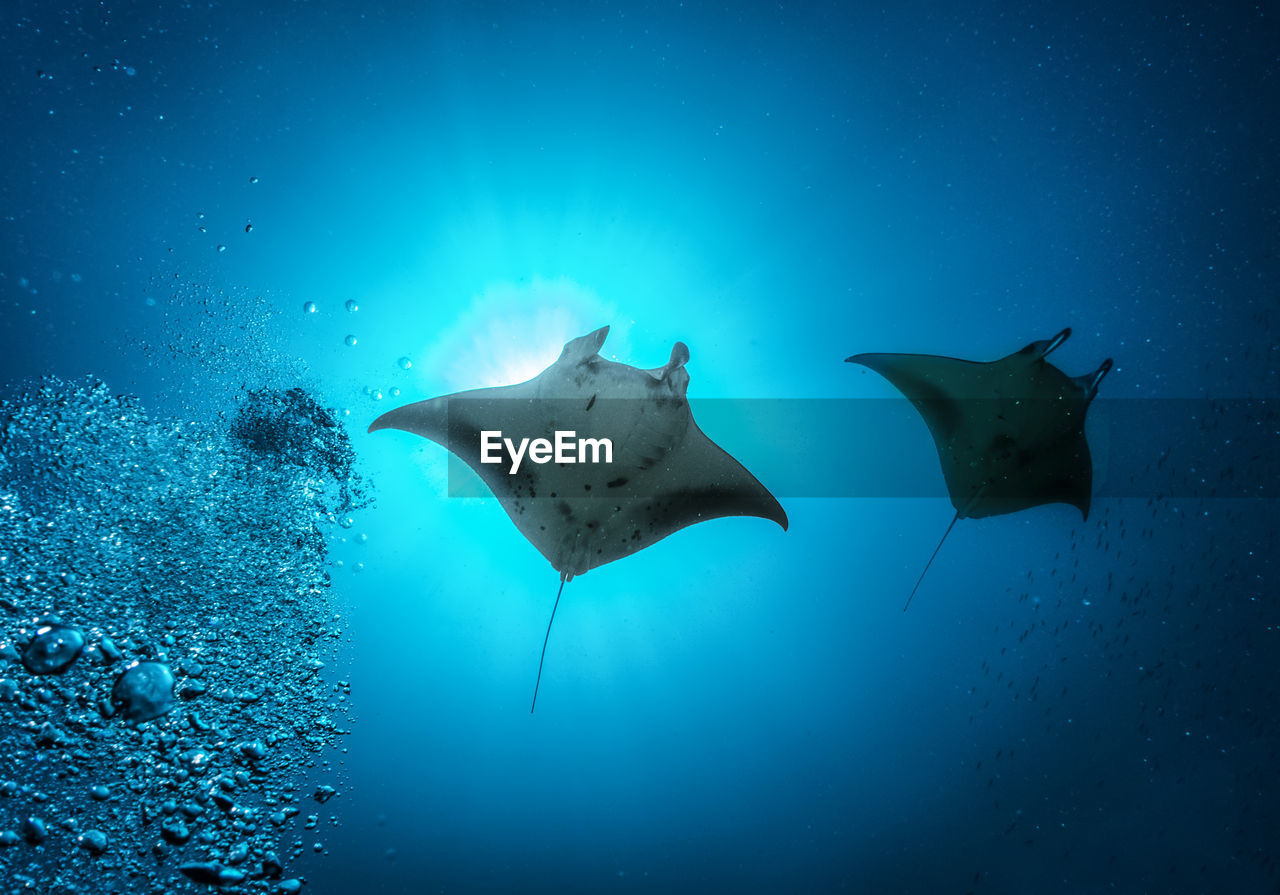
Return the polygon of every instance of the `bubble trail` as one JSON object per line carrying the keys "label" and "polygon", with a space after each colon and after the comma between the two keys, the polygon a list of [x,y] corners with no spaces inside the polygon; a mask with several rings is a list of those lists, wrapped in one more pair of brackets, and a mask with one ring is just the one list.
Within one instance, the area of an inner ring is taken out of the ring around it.
{"label": "bubble trail", "polygon": [[257,891],[283,891],[286,859],[302,854],[301,803],[311,793],[334,787],[318,754],[338,741],[346,685],[324,679],[343,629],[326,570],[326,533],[368,501],[342,421],[301,389],[244,392],[229,424],[151,419],[133,398],[116,396],[102,383],[47,380],[0,404],[0,846],[6,892],[207,892],[210,884]]}

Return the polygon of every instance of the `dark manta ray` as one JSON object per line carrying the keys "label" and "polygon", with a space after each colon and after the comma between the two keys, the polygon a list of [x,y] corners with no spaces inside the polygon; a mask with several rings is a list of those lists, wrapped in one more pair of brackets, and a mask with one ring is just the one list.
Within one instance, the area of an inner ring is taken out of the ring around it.
{"label": "dark manta ray", "polygon": [[[776,499],[745,468],[703,434],[694,421],[686,399],[688,348],[677,341],[665,366],[646,371],[602,358],[598,353],[609,331],[607,326],[566,343],[558,360],[534,378],[518,385],[472,390],[414,403],[386,413],[375,420],[368,431],[392,428],[411,432],[442,444],[469,465],[492,491],[517,528],[561,574],[552,620],[565,582],[589,570],[638,551],[687,526],[719,517],[742,515],[770,519],[787,529],[787,517]],[[538,459],[533,441],[520,451],[521,439],[557,441],[557,433],[567,433],[565,461]],[[602,440],[608,439],[612,454],[603,451]],[[579,439],[595,440],[595,446],[584,446]]]}
{"label": "dark manta ray", "polygon": [[911,401],[924,419],[934,439],[955,516],[908,598],[906,609],[955,522],[961,518],[981,518],[1059,502],[1076,506],[1087,519],[1092,492],[1092,465],[1084,430],[1086,411],[1113,360],[1107,358],[1094,373],[1070,378],[1045,359],[1072,334],[1069,327],[1051,339],[1034,342],[1012,355],[990,362],[976,362],[940,356],[905,354],[860,354],[845,359],[879,372]]}

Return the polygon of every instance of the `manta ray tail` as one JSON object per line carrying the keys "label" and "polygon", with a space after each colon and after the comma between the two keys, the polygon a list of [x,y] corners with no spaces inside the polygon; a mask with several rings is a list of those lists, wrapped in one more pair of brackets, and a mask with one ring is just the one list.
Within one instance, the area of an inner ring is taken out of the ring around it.
{"label": "manta ray tail", "polygon": [[961,516],[958,510],[947,528],[917,581],[903,609],[904,613],[909,607],[910,603],[942,546],[954,526]]}
{"label": "manta ray tail", "polygon": [[546,649],[555,613],[561,596],[563,592],[566,577],[562,574],[560,584],[548,625],[542,649],[536,683],[531,706],[531,715],[536,707],[536,702]]}

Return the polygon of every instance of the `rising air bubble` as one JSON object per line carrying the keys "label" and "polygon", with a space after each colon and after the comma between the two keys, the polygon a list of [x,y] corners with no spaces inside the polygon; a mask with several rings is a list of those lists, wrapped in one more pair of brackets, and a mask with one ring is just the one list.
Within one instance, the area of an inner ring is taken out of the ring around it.
{"label": "rising air bubble", "polygon": [[139,723],[155,719],[169,712],[173,706],[174,676],[164,663],[148,661],[135,663],[117,679],[112,691],[111,700],[126,720]]}
{"label": "rising air bubble", "polygon": [[22,663],[29,672],[40,675],[59,674],[71,666],[82,653],[85,645],[85,637],[79,629],[73,627],[60,625],[50,625],[39,628],[36,635],[28,645],[22,655]]}

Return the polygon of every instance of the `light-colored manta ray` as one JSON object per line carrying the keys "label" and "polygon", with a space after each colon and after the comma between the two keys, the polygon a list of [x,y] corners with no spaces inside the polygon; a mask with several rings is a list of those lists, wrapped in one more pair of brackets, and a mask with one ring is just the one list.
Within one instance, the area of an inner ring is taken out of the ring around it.
{"label": "light-colored manta ray", "polygon": [[933,436],[950,498],[956,513],[938,549],[957,520],[1010,513],[1040,505],[1061,502],[1077,507],[1087,519],[1092,493],[1092,464],[1084,430],[1086,412],[1113,360],[1107,358],[1094,373],[1070,378],[1045,358],[1071,335],[1069,327],[1051,339],[1033,342],[1014,354],[992,362],[976,362],[941,356],[906,354],[859,354],[845,359],[879,372],[915,405]]}
{"label": "light-colored manta ray", "polygon": [[[677,341],[665,366],[647,371],[608,360],[598,355],[609,330],[607,326],[568,342],[557,360],[533,379],[516,385],[467,391],[410,404],[377,417],[368,430],[401,429],[440,443],[468,464],[485,482],[519,530],[560,573],[561,584],[596,567],[638,551],[687,526],[719,517],[741,515],[768,518],[786,529],[789,522],[780,504],[757,479],[697,427],[686,399],[689,350]],[[482,463],[482,432],[502,432],[502,438],[555,440],[557,432],[574,432],[576,438],[608,439],[612,446],[612,462],[535,463],[527,454],[512,475],[512,455],[503,449],[501,463]]]}

